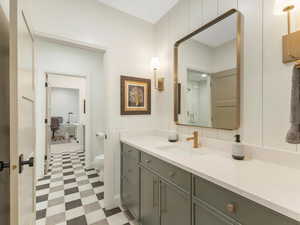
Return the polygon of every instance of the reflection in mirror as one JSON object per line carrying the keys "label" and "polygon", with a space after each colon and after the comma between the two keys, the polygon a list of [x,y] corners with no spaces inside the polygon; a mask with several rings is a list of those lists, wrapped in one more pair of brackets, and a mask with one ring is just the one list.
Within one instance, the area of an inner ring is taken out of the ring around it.
{"label": "reflection in mirror", "polygon": [[186,97],[187,95],[186,103],[187,107],[186,111],[187,115],[187,122],[191,124],[197,124],[209,127],[211,126],[211,101],[210,103],[211,95],[211,75],[200,71],[188,69],[187,72],[187,84]]}
{"label": "reflection in mirror", "polygon": [[177,101],[178,106],[176,122],[183,125],[188,125],[226,129],[237,129],[239,125],[239,52],[239,36],[239,13],[235,10],[231,10],[213,22],[205,29],[200,28],[198,33],[197,31],[176,43],[178,44],[175,64],[177,81],[181,86],[180,92],[177,99],[180,99],[180,105]]}

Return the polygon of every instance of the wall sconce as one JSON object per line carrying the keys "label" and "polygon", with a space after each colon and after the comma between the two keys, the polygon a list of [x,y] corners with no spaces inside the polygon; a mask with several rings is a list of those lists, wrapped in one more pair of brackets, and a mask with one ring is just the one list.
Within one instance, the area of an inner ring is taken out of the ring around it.
{"label": "wall sconce", "polygon": [[277,10],[281,11],[285,13],[287,13],[288,30],[288,34],[292,33],[291,32],[291,11],[296,9],[300,8],[300,1],[298,0],[276,0],[276,6]]}
{"label": "wall sconce", "polygon": [[276,0],[275,7],[275,14],[278,14],[287,13],[288,33],[288,34],[283,36],[283,63],[287,63],[297,61],[300,59],[300,44],[299,46],[300,40],[300,31],[297,31],[292,33],[291,30],[291,11],[300,8],[300,1],[298,0]]}
{"label": "wall sconce", "polygon": [[151,61],[151,67],[154,73],[154,88],[159,91],[163,91],[164,89],[164,78],[162,77],[157,78],[157,72],[160,66],[160,62],[158,57],[153,57]]}

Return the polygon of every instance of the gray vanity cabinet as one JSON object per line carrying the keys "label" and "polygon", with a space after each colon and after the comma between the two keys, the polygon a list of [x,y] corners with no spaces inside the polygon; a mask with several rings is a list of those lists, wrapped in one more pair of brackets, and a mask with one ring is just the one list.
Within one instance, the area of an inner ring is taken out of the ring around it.
{"label": "gray vanity cabinet", "polygon": [[140,220],[142,225],[158,225],[159,223],[159,176],[155,175],[146,169],[142,167],[140,168],[141,176],[141,197]]}
{"label": "gray vanity cabinet", "polygon": [[139,151],[127,145],[122,145],[121,158],[121,196],[122,206],[127,209],[131,212],[135,218],[139,218],[139,184],[140,178],[138,165],[139,159]]}
{"label": "gray vanity cabinet", "polygon": [[[194,201],[202,202],[204,205],[208,205],[212,209],[211,212],[215,211],[215,219],[220,218],[220,215],[225,215],[221,218],[230,218],[235,221],[238,221],[239,223],[228,223],[230,224],[255,225],[268,225],[266,224],[275,225],[299,225],[299,223],[277,213],[252,201],[234,193],[210,182],[200,177],[194,176],[193,189],[193,197]],[[194,214],[196,218],[201,218],[201,216],[196,214],[201,212],[198,207]],[[211,225],[218,225],[229,224],[227,223],[213,223],[212,221]],[[196,223],[193,225],[206,225],[211,223]],[[213,216],[212,212],[210,215]]]}
{"label": "gray vanity cabinet", "polygon": [[214,210],[205,204],[205,203],[197,201],[194,201],[193,206],[193,225],[240,225],[239,223],[224,215],[222,215],[218,212]]}
{"label": "gray vanity cabinet", "polygon": [[123,207],[127,209],[132,213],[134,217],[140,221],[139,225],[300,225],[300,223],[284,216],[252,201],[228,190],[207,180],[190,173],[153,156],[145,153],[125,144],[122,144],[121,159],[121,199]]}
{"label": "gray vanity cabinet", "polygon": [[189,194],[185,193],[171,184],[169,184],[163,181],[160,181],[160,201],[161,221],[161,225],[190,225],[191,223],[191,203]]}
{"label": "gray vanity cabinet", "polygon": [[140,165],[141,171],[141,216],[140,220],[142,225],[191,225],[191,178],[191,174],[185,171],[148,154],[141,152],[141,161]]}

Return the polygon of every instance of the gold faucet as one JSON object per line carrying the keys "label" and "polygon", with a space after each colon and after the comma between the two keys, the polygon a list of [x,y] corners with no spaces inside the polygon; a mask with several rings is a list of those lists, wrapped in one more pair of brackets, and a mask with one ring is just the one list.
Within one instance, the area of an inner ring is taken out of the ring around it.
{"label": "gold faucet", "polygon": [[199,148],[201,145],[199,141],[199,133],[198,131],[194,131],[193,133],[193,137],[190,137],[185,140],[189,141],[193,140],[193,148]]}

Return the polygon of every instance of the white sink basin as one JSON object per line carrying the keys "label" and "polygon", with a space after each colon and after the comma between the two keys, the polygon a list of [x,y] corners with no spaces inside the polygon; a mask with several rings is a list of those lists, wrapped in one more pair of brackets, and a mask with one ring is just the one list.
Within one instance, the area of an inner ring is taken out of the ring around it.
{"label": "white sink basin", "polygon": [[200,148],[202,147],[197,148],[193,148],[192,145],[192,143],[188,142],[180,142],[178,143],[167,145],[157,147],[157,149],[162,150],[160,151],[171,152],[186,152],[196,154],[207,154],[209,151],[205,148]]}

